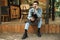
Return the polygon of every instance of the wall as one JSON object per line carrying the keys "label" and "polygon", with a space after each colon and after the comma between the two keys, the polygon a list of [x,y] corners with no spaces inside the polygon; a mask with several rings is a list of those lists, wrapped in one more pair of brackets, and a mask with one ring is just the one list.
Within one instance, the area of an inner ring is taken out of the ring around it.
{"label": "wall", "polygon": [[2,4],[1,2],[1,6],[7,6],[8,4],[7,0],[1,0]]}

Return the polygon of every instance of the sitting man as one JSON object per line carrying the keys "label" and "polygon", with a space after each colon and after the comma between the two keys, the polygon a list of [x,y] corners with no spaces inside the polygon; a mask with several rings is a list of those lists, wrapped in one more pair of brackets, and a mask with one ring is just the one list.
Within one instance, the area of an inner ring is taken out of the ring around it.
{"label": "sitting man", "polygon": [[29,25],[34,24],[35,22],[35,26],[37,24],[38,29],[37,36],[40,37],[41,37],[40,29],[42,24],[42,8],[39,8],[39,4],[38,1],[34,1],[33,3],[33,7],[29,10],[29,13],[27,19],[28,17],[28,20],[25,25],[25,31],[23,36],[22,39],[24,39],[28,37],[27,32],[27,31],[29,27]]}

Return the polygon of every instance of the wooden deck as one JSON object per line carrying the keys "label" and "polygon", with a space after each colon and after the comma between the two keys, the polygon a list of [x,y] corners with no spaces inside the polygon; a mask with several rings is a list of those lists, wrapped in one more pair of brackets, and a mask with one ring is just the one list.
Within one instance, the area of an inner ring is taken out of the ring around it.
{"label": "wooden deck", "polygon": [[[0,32],[2,32],[3,34],[3,32],[16,33],[23,33],[24,31],[24,27],[25,23],[23,22],[21,22],[17,20],[14,21],[14,20],[10,22],[2,22],[2,24],[0,26]],[[44,20],[41,28],[41,33],[58,33],[59,35],[60,31],[60,23],[59,25],[60,21],[59,20],[55,21],[57,20],[53,21],[49,20],[49,24],[45,24],[44,22],[45,22]],[[30,26],[29,31],[28,29],[28,33],[36,33],[37,31],[37,27],[35,26]],[[24,20],[24,19],[23,18],[23,20]]]}
{"label": "wooden deck", "polygon": [[[19,33],[23,33],[24,31],[24,24],[12,24],[6,25],[8,24],[2,24],[4,25],[0,25],[0,32],[10,32],[15,33],[13,32]],[[52,24],[43,24],[41,28],[41,33],[60,33],[60,25]],[[36,33],[37,31],[37,27],[35,26],[30,26],[30,29],[29,27],[28,33]]]}

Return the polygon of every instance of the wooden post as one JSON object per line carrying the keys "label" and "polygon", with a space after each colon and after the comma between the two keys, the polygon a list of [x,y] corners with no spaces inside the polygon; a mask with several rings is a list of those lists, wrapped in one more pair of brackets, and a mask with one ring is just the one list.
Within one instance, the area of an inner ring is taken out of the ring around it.
{"label": "wooden post", "polygon": [[47,4],[46,2],[46,11],[45,20],[45,24],[49,24],[49,0],[46,0]]}
{"label": "wooden post", "polygon": [[0,2],[0,25],[1,23],[1,0]]}
{"label": "wooden post", "polygon": [[52,21],[56,20],[55,19],[55,8],[54,3],[55,5],[55,0],[52,0]]}
{"label": "wooden post", "polygon": [[20,4],[21,6],[21,0],[19,0],[19,9],[20,13],[19,11],[20,15],[20,19],[21,17],[21,9]]}
{"label": "wooden post", "polygon": [[49,0],[49,18],[51,18],[51,0]]}

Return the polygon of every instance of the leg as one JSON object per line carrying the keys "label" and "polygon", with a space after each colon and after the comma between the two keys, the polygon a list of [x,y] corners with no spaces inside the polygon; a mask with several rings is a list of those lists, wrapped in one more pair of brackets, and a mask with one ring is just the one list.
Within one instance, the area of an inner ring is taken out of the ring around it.
{"label": "leg", "polygon": [[28,30],[30,24],[29,23],[28,21],[25,25],[25,30]]}
{"label": "leg", "polygon": [[42,23],[42,19],[40,19],[38,23],[38,28],[41,28]]}
{"label": "leg", "polygon": [[28,37],[27,32],[28,29],[30,24],[29,23],[28,21],[25,25],[25,31],[23,36],[22,39],[24,39]]}
{"label": "leg", "polygon": [[42,23],[42,19],[40,19],[38,23],[38,37],[41,37],[41,33],[40,30]]}

